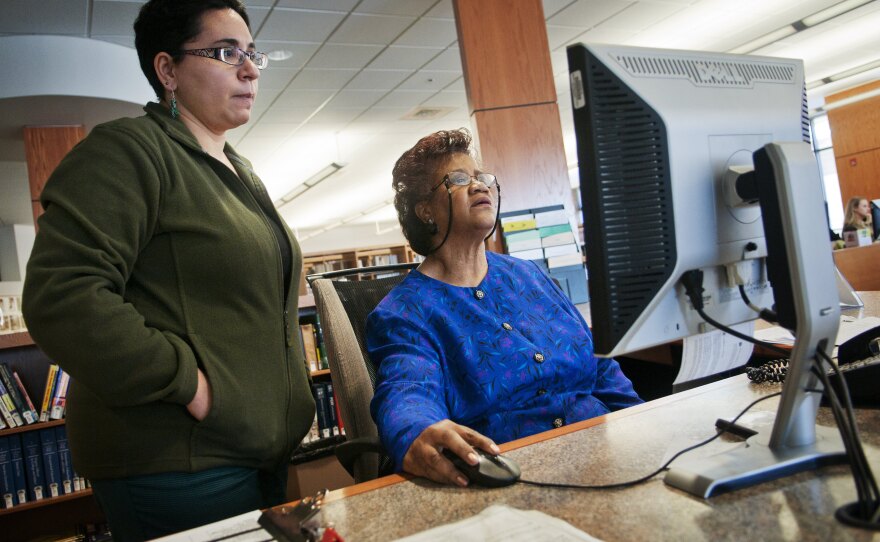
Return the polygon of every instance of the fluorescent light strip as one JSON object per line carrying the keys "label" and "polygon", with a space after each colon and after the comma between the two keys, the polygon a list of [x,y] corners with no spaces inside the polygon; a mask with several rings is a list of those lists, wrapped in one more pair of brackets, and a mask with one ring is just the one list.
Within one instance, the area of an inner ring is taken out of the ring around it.
{"label": "fluorescent light strip", "polygon": [[846,0],[810,15],[746,43],[728,51],[735,54],[748,54],[792,35],[830,20],[873,1],[874,0]]}
{"label": "fluorescent light strip", "polygon": [[810,82],[806,84],[806,89],[811,90],[825,85],[830,83],[835,82],[875,69],[880,68],[880,59],[878,59],[844,71],[826,77],[821,79]]}
{"label": "fluorescent light strip", "polygon": [[313,231],[298,237],[298,241],[303,241],[317,236],[342,225],[350,223],[364,216],[366,216],[384,208],[393,203],[393,199],[389,199],[374,205],[364,210],[354,214],[344,219],[325,226],[320,229]]}
{"label": "fluorescent light strip", "polygon": [[289,203],[340,170],[348,164],[341,162],[333,162],[311,176],[302,183],[274,202],[275,207],[278,209]]}

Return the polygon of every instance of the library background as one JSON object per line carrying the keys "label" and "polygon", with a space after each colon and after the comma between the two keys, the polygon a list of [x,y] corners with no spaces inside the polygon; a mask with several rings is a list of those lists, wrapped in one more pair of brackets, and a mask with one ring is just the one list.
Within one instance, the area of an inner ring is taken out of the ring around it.
{"label": "library background", "polygon": [[[420,21],[441,21],[444,33],[435,56],[418,65],[432,64],[430,85],[442,81],[451,88],[432,93],[413,84],[401,91],[430,93],[432,110],[450,109],[450,96],[467,103],[465,116],[421,126],[424,134],[444,126],[470,124],[479,138],[481,158],[503,182],[503,200],[499,231],[487,242],[490,249],[534,261],[544,269],[577,305],[588,302],[579,197],[569,179],[578,174],[565,157],[570,144],[563,136],[559,120],[570,123],[571,113],[567,95],[557,91],[567,88],[567,72],[555,64],[573,35],[561,40],[558,28],[579,26],[562,5],[580,2],[542,2],[517,2],[518,18],[540,21],[534,37],[541,46],[517,50],[521,63],[492,61],[505,55],[491,47],[505,47],[506,40],[488,40],[486,20],[506,20],[509,16],[497,2],[483,2],[484,13],[473,14],[476,3],[433,1]],[[20,285],[35,232],[33,223],[8,223],[0,222],[0,488],[0,540],[26,540],[41,537],[78,535],[101,540],[107,528],[87,481],[77,476],[70,463],[64,430],[65,395],[68,377],[33,344],[20,313]],[[393,242],[374,242],[389,236],[376,222],[376,235],[362,247],[360,237],[343,234],[346,218],[327,227],[296,232],[304,247],[304,269],[299,302],[299,328],[318,409],[312,430],[291,457],[288,498],[293,500],[322,488],[341,488],[354,483],[333,455],[333,447],[345,439],[345,423],[339,414],[320,321],[305,275],[344,269],[420,261],[418,256],[396,235]],[[844,202],[857,195],[880,199],[880,108],[879,83],[875,80],[824,97],[828,109],[812,115],[813,145],[822,168],[832,230],[841,229]],[[37,126],[19,127],[27,159],[25,184],[34,217],[39,216],[39,194],[46,179],[65,153],[86,134],[86,126],[49,126],[60,123],[43,121]],[[880,290],[880,244],[834,251],[837,265],[856,290]],[[363,67],[352,67],[350,58],[334,57],[336,64],[309,72],[351,76]],[[267,71],[262,91],[268,104],[285,89]],[[314,175],[314,183],[295,195],[318,193],[329,181]],[[668,356],[645,355],[650,367],[669,364]],[[272,17],[271,9],[246,2],[259,16]],[[336,177],[351,183],[352,163]],[[297,70],[283,64],[280,73],[292,76]],[[453,69],[437,68],[442,61],[455,63]],[[389,90],[359,90],[384,96]],[[335,227],[336,237],[318,235]],[[430,26],[421,28],[425,39],[430,39]],[[386,67],[374,77],[393,75]],[[252,159],[260,156],[256,150],[243,153]],[[552,42],[548,44],[546,20],[550,26]],[[407,133],[408,147],[418,139]],[[416,55],[428,46],[407,51]],[[294,90],[317,93],[314,87]],[[129,26],[134,13],[123,16]],[[382,165],[386,174],[394,161]],[[98,1],[96,10],[111,3]],[[359,215],[368,216],[373,204]],[[388,192],[388,174],[382,184]],[[513,76],[510,71],[529,68]],[[553,82],[562,73],[561,84]]]}

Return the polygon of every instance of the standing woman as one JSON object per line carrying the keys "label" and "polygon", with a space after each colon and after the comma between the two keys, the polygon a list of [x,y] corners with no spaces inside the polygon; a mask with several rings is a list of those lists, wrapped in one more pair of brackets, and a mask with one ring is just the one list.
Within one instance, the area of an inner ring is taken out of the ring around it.
{"label": "standing woman", "polygon": [[310,427],[315,410],[298,336],[290,328],[297,311],[301,256],[298,245],[248,163],[226,143],[226,132],[248,122],[267,55],[256,51],[245,10],[239,0],[152,0],[143,7],[134,26],[140,65],[161,102],[146,104],[146,116],[98,125],[62,162],[50,178],[40,199],[44,209],[24,286],[24,315],[35,342],[71,376],[67,425],[75,470],[90,480],[117,542],[152,538],[284,501],[289,455]]}

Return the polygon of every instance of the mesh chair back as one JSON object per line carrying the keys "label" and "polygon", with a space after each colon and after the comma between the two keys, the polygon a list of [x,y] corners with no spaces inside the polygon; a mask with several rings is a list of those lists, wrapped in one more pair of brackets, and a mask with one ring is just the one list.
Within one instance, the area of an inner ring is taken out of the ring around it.
{"label": "mesh chair back", "polygon": [[[345,428],[348,441],[359,440],[373,440],[378,446],[378,432],[370,414],[369,406],[375,390],[376,369],[367,355],[365,338],[367,317],[391,289],[402,281],[406,275],[416,264],[408,264],[337,271],[307,277],[313,289],[334,385],[338,400],[338,405]],[[387,457],[381,457],[374,453],[367,453],[359,455],[353,466],[353,474],[356,482],[366,481],[390,472],[390,462]],[[347,280],[354,276],[366,273],[378,274],[379,278],[367,280]]]}
{"label": "mesh chair back", "polygon": [[361,350],[370,380],[371,387],[375,390],[376,372],[377,368],[371,361],[366,348],[366,322],[369,315],[393,287],[400,283],[405,278],[406,273],[369,280],[354,281],[334,280],[333,284],[352,325],[353,330]]}

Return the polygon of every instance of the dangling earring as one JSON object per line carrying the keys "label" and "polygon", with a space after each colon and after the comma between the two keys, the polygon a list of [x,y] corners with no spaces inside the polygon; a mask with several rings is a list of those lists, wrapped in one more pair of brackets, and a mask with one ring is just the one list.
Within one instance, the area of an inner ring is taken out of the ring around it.
{"label": "dangling earring", "polygon": [[174,89],[171,89],[170,111],[172,119],[177,119],[179,116],[179,111],[177,106],[177,102]]}
{"label": "dangling earring", "polygon": [[430,234],[433,235],[437,234],[439,229],[437,225],[434,221],[432,217],[427,219],[428,229]]}

